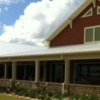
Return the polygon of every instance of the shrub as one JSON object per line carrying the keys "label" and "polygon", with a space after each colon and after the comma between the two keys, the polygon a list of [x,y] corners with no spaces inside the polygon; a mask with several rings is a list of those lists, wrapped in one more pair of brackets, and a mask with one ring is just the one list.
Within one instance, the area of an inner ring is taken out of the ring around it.
{"label": "shrub", "polygon": [[79,98],[79,100],[90,100],[88,96],[84,95],[81,95]]}
{"label": "shrub", "polygon": [[96,96],[92,96],[91,95],[90,100],[98,100],[100,99]]}
{"label": "shrub", "polygon": [[0,86],[0,93],[8,92],[8,90],[9,92],[8,87],[6,87]]}
{"label": "shrub", "polygon": [[78,100],[79,98],[79,96],[77,95],[71,95],[69,96],[70,100]]}
{"label": "shrub", "polygon": [[79,95],[70,95],[69,98],[71,100],[98,100],[100,99],[96,96],[91,96],[81,95],[77,96]]}

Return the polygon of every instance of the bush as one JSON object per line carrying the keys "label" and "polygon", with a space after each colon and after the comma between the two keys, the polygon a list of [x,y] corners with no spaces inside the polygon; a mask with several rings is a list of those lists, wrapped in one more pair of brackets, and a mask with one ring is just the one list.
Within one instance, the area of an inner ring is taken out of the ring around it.
{"label": "bush", "polygon": [[8,87],[6,87],[0,86],[0,93],[8,92],[9,91]]}
{"label": "bush", "polygon": [[30,90],[28,91],[29,97],[34,98],[38,97],[36,96],[41,92],[34,90]]}
{"label": "bush", "polygon": [[91,96],[81,95],[77,96],[79,95],[70,95],[69,98],[71,100],[98,100],[100,99],[96,96]]}
{"label": "bush", "polygon": [[58,100],[62,100],[68,96],[67,94],[62,94],[58,93],[57,95],[57,93],[53,95],[52,98],[54,98]]}
{"label": "bush", "polygon": [[100,99],[96,96],[92,96],[91,95],[90,100],[98,100]]}
{"label": "bush", "polygon": [[79,98],[79,96],[77,95],[71,95],[69,96],[70,100],[78,100]]}
{"label": "bush", "polygon": [[81,95],[79,98],[79,100],[90,100],[88,96],[84,95]]}
{"label": "bush", "polygon": [[[54,99],[58,100],[62,100],[68,96],[67,94],[61,94],[59,93],[51,94],[41,91],[37,89],[33,89],[27,90],[29,89],[17,87],[13,89],[13,91],[11,91],[11,89],[8,87],[6,87],[0,86],[0,93],[8,93],[12,92],[19,95],[23,96],[27,96],[33,98],[37,98],[43,100],[50,100]],[[91,96],[81,95],[69,95],[69,100],[99,100],[99,98],[95,96]]]}

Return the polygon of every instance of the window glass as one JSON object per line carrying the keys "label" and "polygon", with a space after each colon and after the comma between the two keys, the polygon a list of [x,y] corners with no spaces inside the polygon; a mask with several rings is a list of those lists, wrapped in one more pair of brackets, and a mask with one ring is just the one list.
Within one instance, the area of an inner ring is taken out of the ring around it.
{"label": "window glass", "polygon": [[86,31],[85,42],[89,42],[93,41],[93,28],[88,28],[90,29],[86,29]]}
{"label": "window glass", "polygon": [[92,16],[92,8],[90,8],[82,17],[82,18],[90,16]]}
{"label": "window glass", "polygon": [[95,41],[99,41],[100,39],[100,27],[96,27],[95,30]]}
{"label": "window glass", "polygon": [[97,9],[97,14],[100,14],[100,6],[98,6]]}
{"label": "window glass", "polygon": [[92,12],[91,10],[85,14],[88,16],[91,16]]}

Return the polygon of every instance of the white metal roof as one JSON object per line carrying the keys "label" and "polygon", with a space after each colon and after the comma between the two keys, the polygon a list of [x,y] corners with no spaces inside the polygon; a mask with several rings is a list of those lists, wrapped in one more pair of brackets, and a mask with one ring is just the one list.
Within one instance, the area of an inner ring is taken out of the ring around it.
{"label": "white metal roof", "polygon": [[92,52],[100,52],[100,43],[95,43],[97,44],[82,44],[78,45],[66,46],[58,47],[48,48],[37,50],[33,50],[25,52],[18,53],[6,54],[5,56],[5,54],[0,57],[12,57],[27,56],[41,56],[46,55],[61,54],[66,54],[81,53],[85,53],[89,52],[87,53]]}
{"label": "white metal roof", "polygon": [[13,43],[0,42],[0,56],[13,54],[17,53],[20,54],[23,52],[27,52],[35,50],[42,48],[40,47],[29,45],[25,45]]}

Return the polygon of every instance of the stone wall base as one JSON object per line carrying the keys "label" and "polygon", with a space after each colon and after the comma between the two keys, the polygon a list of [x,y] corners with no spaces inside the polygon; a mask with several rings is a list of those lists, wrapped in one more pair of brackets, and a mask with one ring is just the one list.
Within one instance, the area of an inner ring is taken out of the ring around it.
{"label": "stone wall base", "polygon": [[[58,83],[46,82],[40,82],[28,81],[16,80],[15,82],[14,80],[14,85],[15,83],[17,87],[20,87],[30,89],[41,89],[39,90],[44,91],[50,93],[61,93],[72,94],[81,95],[85,95],[94,96],[92,95],[100,97],[100,86],[94,85],[89,85],[75,84],[69,84],[69,85],[65,83],[66,84],[62,83]],[[2,86],[9,87],[10,85],[11,80],[1,79],[0,82],[0,86]]]}

